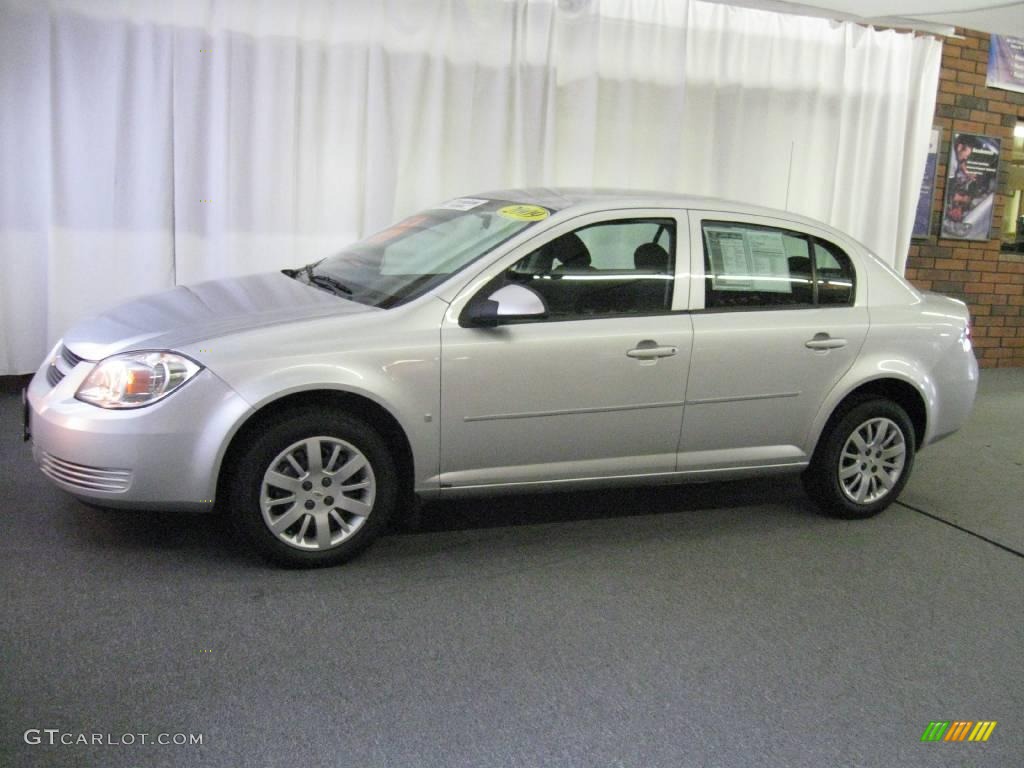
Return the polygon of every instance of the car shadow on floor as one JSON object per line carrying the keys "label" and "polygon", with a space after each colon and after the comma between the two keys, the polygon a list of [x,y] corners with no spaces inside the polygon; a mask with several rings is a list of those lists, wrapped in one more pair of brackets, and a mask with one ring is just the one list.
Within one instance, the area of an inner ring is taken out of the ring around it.
{"label": "car shadow on floor", "polygon": [[777,477],[681,485],[508,495],[429,502],[416,512],[401,516],[395,527],[398,533],[428,533],[616,518],[777,504],[789,506],[799,515],[812,512],[813,508],[795,477]]}
{"label": "car shadow on floor", "polygon": [[222,562],[229,558],[240,563],[253,562],[252,558],[239,543],[235,542],[235,534],[226,516],[218,513],[199,513],[105,509],[94,507],[68,499],[69,510],[60,527],[63,534],[74,540],[76,550],[103,551],[109,554],[151,556],[157,558],[173,556],[175,560],[195,563],[207,560]]}
{"label": "car shadow on floor", "polygon": [[[813,507],[803,494],[797,479],[786,477],[656,487],[522,494],[428,502],[415,512],[401,512],[388,535],[402,537],[504,527],[518,527],[547,524],[765,506],[788,509],[796,519],[813,513]],[[156,556],[173,555],[175,559],[195,563],[210,560],[223,564],[226,559],[248,565],[257,563],[235,535],[227,516],[216,512],[207,514],[97,509],[66,498],[67,512],[56,534],[75,540],[80,549]]]}

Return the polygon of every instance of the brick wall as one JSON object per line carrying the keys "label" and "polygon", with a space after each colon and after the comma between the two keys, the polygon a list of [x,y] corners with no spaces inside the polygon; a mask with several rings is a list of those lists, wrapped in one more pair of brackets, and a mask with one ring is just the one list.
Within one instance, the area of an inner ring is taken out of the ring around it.
{"label": "brick wall", "polygon": [[[975,351],[982,367],[1024,366],[1024,254],[1001,252],[999,235],[1007,193],[1007,166],[1011,158],[1013,128],[1018,119],[1024,119],[1024,94],[985,87],[989,39],[988,34],[957,30],[965,39],[947,39],[944,43],[934,124],[944,129],[940,149],[930,237],[913,241],[908,253],[906,276],[917,287],[961,298],[969,304],[972,317]],[[1001,138],[1000,175],[990,239],[984,242],[971,242],[938,238],[951,138],[954,131],[984,134]]]}

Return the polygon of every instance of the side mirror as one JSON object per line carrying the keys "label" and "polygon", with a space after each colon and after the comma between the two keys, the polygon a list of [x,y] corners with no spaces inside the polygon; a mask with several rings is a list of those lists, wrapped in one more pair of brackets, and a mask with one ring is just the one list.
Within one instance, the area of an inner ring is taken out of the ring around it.
{"label": "side mirror", "polygon": [[495,291],[486,299],[475,299],[468,304],[460,319],[460,324],[464,327],[496,327],[504,320],[518,320],[544,317],[547,313],[547,308],[542,297],[535,291],[528,287],[516,284],[509,284]]}
{"label": "side mirror", "polygon": [[478,300],[474,299],[465,309],[460,319],[460,325],[464,327],[497,327],[499,323],[499,302],[489,299]]}

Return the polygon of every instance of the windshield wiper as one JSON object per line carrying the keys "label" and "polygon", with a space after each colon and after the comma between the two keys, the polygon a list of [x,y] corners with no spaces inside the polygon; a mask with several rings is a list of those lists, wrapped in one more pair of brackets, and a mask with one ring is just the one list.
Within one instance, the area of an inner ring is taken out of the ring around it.
{"label": "windshield wiper", "polygon": [[283,274],[294,279],[299,279],[299,275],[304,275],[308,284],[313,285],[328,290],[336,295],[353,295],[353,291],[341,282],[331,276],[314,274],[313,269],[320,262],[315,262],[296,269],[285,269],[281,270]]}
{"label": "windshield wiper", "polygon": [[334,278],[326,275],[312,274],[312,265],[306,267],[306,271],[307,277],[310,283],[319,287],[328,289],[338,295],[344,294],[347,295],[353,295],[353,290]]}

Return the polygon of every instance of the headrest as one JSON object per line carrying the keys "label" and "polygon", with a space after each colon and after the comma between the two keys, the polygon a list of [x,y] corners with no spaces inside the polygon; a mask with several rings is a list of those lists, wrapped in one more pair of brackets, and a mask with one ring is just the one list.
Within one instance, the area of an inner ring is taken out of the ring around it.
{"label": "headrest", "polygon": [[669,256],[666,250],[661,246],[655,243],[644,243],[637,248],[634,253],[634,264],[637,270],[652,270],[660,272],[667,272],[669,267]]}
{"label": "headrest", "polygon": [[559,262],[559,269],[583,269],[591,266],[591,256],[584,242],[574,233],[569,233],[558,238],[550,244],[552,256]]}

